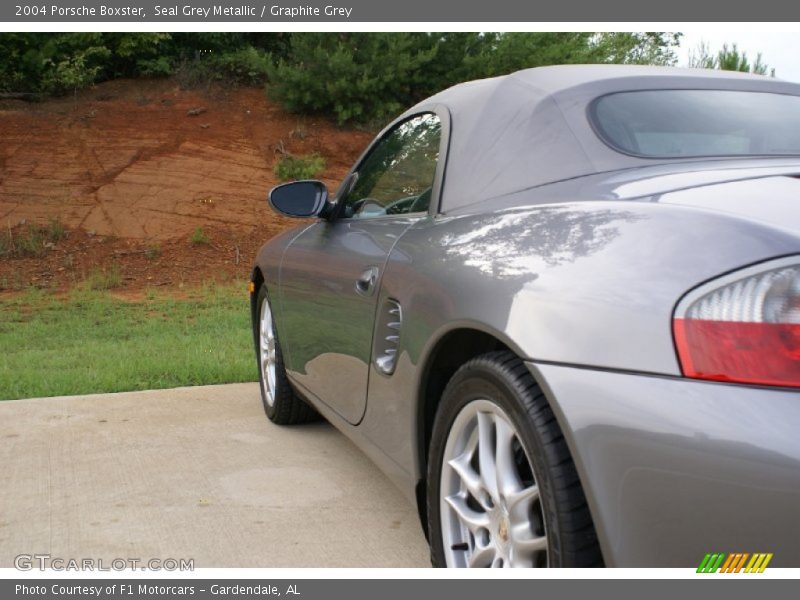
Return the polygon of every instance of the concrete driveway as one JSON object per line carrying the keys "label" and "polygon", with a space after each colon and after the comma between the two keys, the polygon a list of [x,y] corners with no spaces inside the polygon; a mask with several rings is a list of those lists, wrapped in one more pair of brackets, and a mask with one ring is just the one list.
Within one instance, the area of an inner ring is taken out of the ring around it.
{"label": "concrete driveway", "polygon": [[263,414],[257,383],[0,402],[0,567],[12,567],[15,555],[44,553],[60,558],[129,559],[193,558],[196,567],[429,567],[428,550],[414,509],[382,474],[340,433],[326,423],[283,428],[272,425]]}

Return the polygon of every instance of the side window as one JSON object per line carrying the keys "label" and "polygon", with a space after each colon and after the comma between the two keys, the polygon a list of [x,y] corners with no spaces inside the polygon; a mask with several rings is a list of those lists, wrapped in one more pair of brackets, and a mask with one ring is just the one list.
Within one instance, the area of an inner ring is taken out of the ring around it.
{"label": "side window", "polygon": [[369,218],[386,215],[404,214],[427,211],[431,198],[432,188],[439,152],[441,125],[439,118],[434,114],[426,113],[411,118],[399,124],[383,137],[371,151],[358,168],[358,179],[349,194],[344,199],[343,218]]}

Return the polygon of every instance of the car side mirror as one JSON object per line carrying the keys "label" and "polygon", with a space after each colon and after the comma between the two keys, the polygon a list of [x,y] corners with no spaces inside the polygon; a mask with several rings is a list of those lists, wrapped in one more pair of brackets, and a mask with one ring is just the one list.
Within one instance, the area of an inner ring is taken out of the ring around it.
{"label": "car side mirror", "polygon": [[274,187],[269,194],[269,202],[273,209],[282,214],[290,217],[303,218],[321,216],[326,210],[328,203],[328,190],[324,183],[314,180],[303,180],[284,184]]}

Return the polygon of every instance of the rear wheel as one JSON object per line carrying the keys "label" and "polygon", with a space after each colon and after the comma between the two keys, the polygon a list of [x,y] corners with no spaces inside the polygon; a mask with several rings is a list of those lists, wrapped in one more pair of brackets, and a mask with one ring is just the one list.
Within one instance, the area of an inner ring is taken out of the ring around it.
{"label": "rear wheel", "polygon": [[602,566],[602,559],[586,501],[566,444],[547,401],[523,363],[509,351],[490,353],[469,361],[458,370],[446,387],[435,421],[430,451],[428,475],[428,513],[433,566],[466,567],[548,567]]}
{"label": "rear wheel", "polygon": [[318,419],[318,414],[312,407],[296,396],[287,379],[280,345],[278,341],[271,307],[265,286],[262,284],[257,297],[257,305],[259,318],[257,333],[257,348],[262,402],[268,418],[276,424],[285,425],[303,423]]}

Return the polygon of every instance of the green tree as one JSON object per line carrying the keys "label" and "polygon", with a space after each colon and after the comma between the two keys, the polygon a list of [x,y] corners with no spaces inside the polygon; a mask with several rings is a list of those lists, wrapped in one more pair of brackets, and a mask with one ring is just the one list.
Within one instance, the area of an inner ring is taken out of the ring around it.
{"label": "green tree", "polygon": [[[428,33],[423,32],[371,33],[116,32],[108,33],[79,32],[75,33],[0,33],[0,92],[69,93],[97,82],[120,77],[148,77],[175,74],[184,85],[205,85],[211,82],[258,84],[269,80],[269,94],[290,110],[303,113],[316,112],[333,116],[339,123],[382,121],[431,94],[462,81],[505,74],[521,69],[554,64],[595,63],[673,64],[680,34],[651,32],[594,33],[588,32],[524,32],[510,33],[474,32]],[[766,69],[759,59],[749,69]]]}
{"label": "green tree", "polygon": [[497,35],[490,43],[483,46],[478,56],[465,58],[465,63],[471,66],[469,76],[492,76],[505,74],[524,68],[562,64],[594,64],[599,63],[672,65],[676,62],[675,50],[681,34],[669,33],[626,33],[556,32],[516,32]]}
{"label": "green tree", "polygon": [[25,92],[37,94],[55,94],[71,92],[96,82],[121,77],[148,77],[169,75],[179,66],[189,64],[194,68],[203,67],[202,77],[207,80],[230,79],[238,81],[262,83],[266,77],[266,63],[272,62],[272,55],[283,56],[289,39],[285,33],[204,33],[113,32],[45,33],[0,33],[0,93]]}
{"label": "green tree", "polygon": [[92,64],[97,55],[105,55],[107,51],[101,48],[89,48],[91,49],[77,51],[72,56],[66,57],[62,60],[45,59],[44,63],[46,70],[42,79],[42,87],[51,92],[63,92],[72,91],[75,96],[78,90],[93,84],[102,68],[99,64]]}
{"label": "green tree", "polygon": [[770,74],[774,77],[775,71],[762,61],[762,53],[757,53],[755,61],[751,63],[746,53],[739,50],[737,44],[732,44],[729,48],[728,44],[723,44],[722,48],[715,54],[711,52],[706,42],[701,42],[698,47],[689,53],[689,67],[735,71],[765,75]]}
{"label": "green tree", "polygon": [[421,46],[413,33],[309,33],[292,37],[288,56],[269,69],[269,94],[290,110],[296,112],[319,112],[332,114],[339,122],[383,119],[400,111],[416,93],[412,86],[415,73],[425,69],[436,56],[436,48]]}
{"label": "green tree", "polygon": [[101,33],[83,33],[61,34],[43,38],[44,43],[35,50],[30,50],[27,55],[28,59],[39,67],[38,77],[39,91],[60,94],[70,92],[76,94],[78,90],[92,84],[100,78],[105,66],[112,53],[105,45]]}
{"label": "green tree", "polygon": [[332,113],[339,122],[382,120],[434,93],[461,81],[501,75],[525,68],[557,64],[582,63],[627,63],[674,64],[679,34],[657,33],[520,32],[516,33],[390,33],[293,34],[286,55],[269,71],[269,94],[292,111]]}
{"label": "green tree", "polygon": [[695,49],[689,51],[688,66],[692,68],[714,69],[717,68],[717,57],[711,52],[707,43],[701,41]]}
{"label": "green tree", "polygon": [[739,51],[735,43],[729,49],[726,43],[718,53],[718,68],[724,70],[747,72],[765,75],[768,70],[768,66],[763,63],[761,53],[757,54],[755,62],[751,64],[748,59],[747,54]]}
{"label": "green tree", "polygon": [[143,32],[126,32],[124,33],[110,33],[104,34],[104,44],[109,50],[113,58],[106,67],[106,78],[144,76],[161,76],[171,74],[173,65],[170,56],[170,45],[172,38],[171,33]]}
{"label": "green tree", "polygon": [[676,49],[680,43],[681,33],[647,32],[613,32],[597,34],[592,41],[594,56],[597,62],[627,64],[642,64],[666,66],[671,66],[677,63]]}

